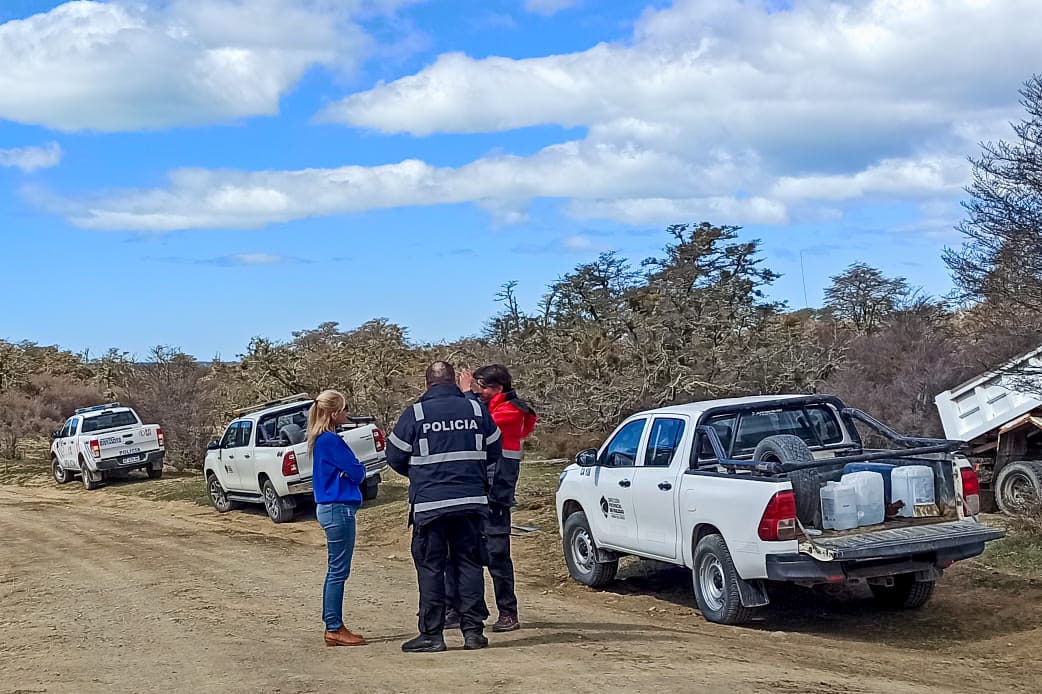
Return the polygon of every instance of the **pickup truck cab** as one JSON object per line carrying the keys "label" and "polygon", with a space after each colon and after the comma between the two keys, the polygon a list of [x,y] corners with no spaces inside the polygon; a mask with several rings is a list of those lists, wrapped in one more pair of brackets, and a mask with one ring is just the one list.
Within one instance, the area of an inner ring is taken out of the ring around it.
{"label": "pickup truck cab", "polygon": [[[621,555],[634,555],[688,567],[692,571],[694,592],[701,613],[710,621],[728,624],[744,622],[769,601],[766,587],[770,581],[794,582],[805,585],[867,583],[878,600],[891,608],[916,608],[926,603],[944,569],[954,562],[981,554],[987,542],[1004,534],[977,523],[978,487],[974,470],[956,454],[961,442],[904,437],[831,396],[766,396],[692,403],[638,413],[624,420],[600,448],[579,452],[574,463],[561,473],[556,506],[566,562],[573,579],[597,588],[613,581]],[[824,529],[819,492],[828,481],[840,481],[844,466],[855,462],[927,466],[934,472],[935,509],[914,517],[894,517],[890,511],[882,524],[840,531]],[[867,448],[855,423],[892,444],[890,449]]]}
{"label": "pickup truck cab", "polygon": [[[298,502],[313,498],[311,457],[307,449],[306,430],[308,412],[313,402],[305,393],[235,411],[237,418],[228,425],[221,439],[212,441],[208,447],[204,467],[208,496],[217,511],[223,513],[233,509],[239,503],[262,504],[273,522],[284,523],[293,519]],[[386,466],[385,436],[370,417],[351,417],[348,425],[338,432],[367,470],[366,480],[362,487],[363,499],[376,499],[382,471]]]}
{"label": "pickup truck cab", "polygon": [[161,426],[154,424],[143,424],[135,411],[118,403],[110,403],[75,410],[74,415],[67,419],[62,429],[54,433],[51,451],[53,477],[58,484],[65,484],[78,475],[87,490],[94,490],[107,479],[126,476],[130,471],[144,469],[152,480],[162,478],[165,443]]}

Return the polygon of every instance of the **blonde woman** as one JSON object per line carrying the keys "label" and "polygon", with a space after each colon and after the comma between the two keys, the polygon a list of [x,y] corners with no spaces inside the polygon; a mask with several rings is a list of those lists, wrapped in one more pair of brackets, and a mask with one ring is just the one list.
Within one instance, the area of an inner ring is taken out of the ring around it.
{"label": "blonde woman", "polygon": [[313,487],[318,519],[327,537],[328,566],[323,593],[323,619],[325,623],[324,639],[327,646],[358,646],[366,643],[363,637],[350,631],[343,623],[344,584],[349,577],[356,536],[355,514],[361,504],[362,496],[359,486],[365,479],[366,470],[346,443],[336,433],[336,428],[347,422],[345,397],[336,390],[327,390],[319,394],[309,411],[307,436],[308,446],[313,462]]}

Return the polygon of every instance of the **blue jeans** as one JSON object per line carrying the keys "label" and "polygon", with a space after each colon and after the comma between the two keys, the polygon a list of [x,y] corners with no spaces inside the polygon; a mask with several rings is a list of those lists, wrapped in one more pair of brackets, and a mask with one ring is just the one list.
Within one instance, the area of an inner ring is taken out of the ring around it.
{"label": "blue jeans", "polygon": [[344,624],[343,617],[344,584],[349,577],[356,536],[356,523],[355,514],[358,507],[351,504],[334,503],[317,505],[317,518],[326,535],[328,554],[328,567],[323,592],[323,618],[327,631],[336,631]]}

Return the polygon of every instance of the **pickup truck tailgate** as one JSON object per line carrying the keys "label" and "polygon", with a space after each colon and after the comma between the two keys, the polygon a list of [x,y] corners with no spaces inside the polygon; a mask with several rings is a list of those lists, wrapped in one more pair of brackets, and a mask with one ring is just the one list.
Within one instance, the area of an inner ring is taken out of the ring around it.
{"label": "pickup truck tailgate", "polygon": [[1003,531],[985,526],[970,519],[929,525],[880,530],[872,532],[800,541],[800,551],[823,561],[853,561],[879,559],[928,553],[960,546],[981,544],[1004,537]]}

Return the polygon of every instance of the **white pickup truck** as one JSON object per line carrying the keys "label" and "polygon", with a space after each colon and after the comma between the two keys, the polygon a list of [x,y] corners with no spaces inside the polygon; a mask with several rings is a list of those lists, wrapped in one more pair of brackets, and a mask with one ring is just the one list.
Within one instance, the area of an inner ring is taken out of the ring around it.
{"label": "white pickup truck", "polygon": [[[305,393],[235,411],[237,418],[229,424],[222,438],[211,442],[207,450],[204,466],[208,495],[216,511],[223,513],[233,509],[237,503],[263,504],[271,520],[278,524],[293,520],[298,501],[313,498],[311,458],[307,450],[306,435],[307,415],[313,401]],[[367,470],[366,480],[362,487],[363,500],[371,500],[377,497],[382,470],[386,467],[385,436],[370,417],[351,417],[348,425],[338,432]]]}
{"label": "white pickup truck", "polygon": [[[977,523],[977,477],[966,461],[955,455],[961,442],[904,437],[833,397],[790,395],[699,402],[638,413],[624,421],[601,448],[582,451],[560,477],[556,506],[566,562],[573,579],[596,588],[613,581],[621,555],[635,555],[691,568],[697,606],[708,621],[737,624],[752,617],[754,609],[768,604],[767,583],[776,580],[806,585],[867,583],[875,597],[886,606],[909,609],[926,604],[942,571],[956,561],[979,555],[987,542],[1002,537],[1002,532]],[[935,511],[912,517],[888,518],[881,524],[840,531],[823,529],[819,492],[826,482],[839,480],[846,464],[926,465],[934,471]],[[857,426],[894,444],[892,449],[871,449],[864,445]]]}
{"label": "white pickup truck", "polygon": [[162,478],[165,443],[161,426],[154,424],[143,424],[135,411],[118,403],[110,403],[75,410],[74,415],[68,419],[62,429],[54,433],[51,451],[53,477],[58,484],[65,484],[78,475],[87,490],[96,489],[106,479],[125,476],[131,471],[144,468],[151,479]]}

